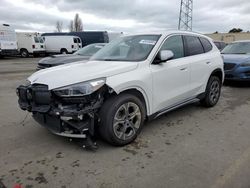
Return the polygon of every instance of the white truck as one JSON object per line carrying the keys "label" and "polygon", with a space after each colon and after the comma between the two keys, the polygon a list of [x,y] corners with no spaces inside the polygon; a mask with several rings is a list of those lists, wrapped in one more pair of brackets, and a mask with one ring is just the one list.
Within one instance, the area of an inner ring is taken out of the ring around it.
{"label": "white truck", "polygon": [[18,54],[17,43],[15,30],[9,25],[7,24],[1,24],[0,27],[0,56],[16,55]]}
{"label": "white truck", "polygon": [[43,38],[45,43],[46,49],[46,53],[59,53],[64,54],[71,53],[75,52],[81,48],[82,48],[82,45],[81,40],[79,37],[75,36],[68,36],[62,35],[64,36],[43,36]]}
{"label": "white truck", "polygon": [[20,53],[21,57],[27,57],[30,55],[37,56],[41,54],[45,54],[45,47],[44,42],[40,34],[38,33],[31,33],[19,32],[21,33],[17,33],[17,40],[19,55]]}

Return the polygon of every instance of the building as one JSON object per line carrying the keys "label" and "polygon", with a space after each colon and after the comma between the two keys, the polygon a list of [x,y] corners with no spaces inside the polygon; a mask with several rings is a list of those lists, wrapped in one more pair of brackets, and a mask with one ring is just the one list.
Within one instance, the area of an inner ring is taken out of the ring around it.
{"label": "building", "polygon": [[211,38],[216,41],[222,41],[226,43],[230,43],[234,41],[243,40],[250,40],[250,32],[241,32],[239,33],[221,33],[205,34],[205,35]]}

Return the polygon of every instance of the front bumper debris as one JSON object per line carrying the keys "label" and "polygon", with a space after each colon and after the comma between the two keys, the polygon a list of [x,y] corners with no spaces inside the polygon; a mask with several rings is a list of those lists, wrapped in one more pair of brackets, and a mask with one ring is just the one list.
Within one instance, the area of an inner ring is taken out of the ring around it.
{"label": "front bumper debris", "polygon": [[32,113],[35,120],[41,125],[48,129],[53,133],[62,136],[74,138],[85,138],[89,136],[94,137],[95,135],[95,126],[98,119],[97,112],[103,102],[103,98],[100,92],[92,94],[94,96],[88,96],[84,98],[61,98],[55,95],[52,91],[48,90],[48,86],[39,84],[35,84],[33,85],[24,86],[22,85],[17,88],[18,101],[19,105],[22,110],[26,110]]}

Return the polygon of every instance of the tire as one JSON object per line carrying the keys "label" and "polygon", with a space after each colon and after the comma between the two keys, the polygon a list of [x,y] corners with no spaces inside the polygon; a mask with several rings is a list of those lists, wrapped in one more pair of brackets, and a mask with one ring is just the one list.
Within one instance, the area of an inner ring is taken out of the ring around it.
{"label": "tire", "polygon": [[20,52],[21,57],[25,58],[29,57],[29,54],[27,50],[25,49],[21,49]]}
{"label": "tire", "polygon": [[61,54],[67,54],[69,52],[65,49],[61,49],[60,53],[61,51]]}
{"label": "tire", "polygon": [[211,107],[215,106],[218,102],[220,97],[221,92],[221,88],[222,84],[220,79],[216,76],[211,76],[209,80],[207,85],[204,99],[201,100],[201,104],[206,107]]}
{"label": "tire", "polygon": [[120,95],[112,97],[107,100],[102,107],[100,111],[100,121],[99,132],[102,138],[106,141],[112,145],[117,146],[123,146],[128,144],[135,140],[137,136],[140,132],[144,123],[145,118],[146,114],[145,106],[141,100],[135,96],[131,94],[120,94]]}

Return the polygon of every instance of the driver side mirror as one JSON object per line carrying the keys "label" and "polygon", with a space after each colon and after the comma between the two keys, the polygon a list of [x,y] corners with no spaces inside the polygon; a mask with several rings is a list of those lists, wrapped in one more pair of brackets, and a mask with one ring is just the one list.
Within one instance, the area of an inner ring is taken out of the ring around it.
{"label": "driver side mirror", "polygon": [[158,64],[164,62],[165,62],[172,59],[174,56],[173,52],[170,50],[162,50],[160,51],[159,51],[157,55],[155,61],[154,59],[154,64]]}

